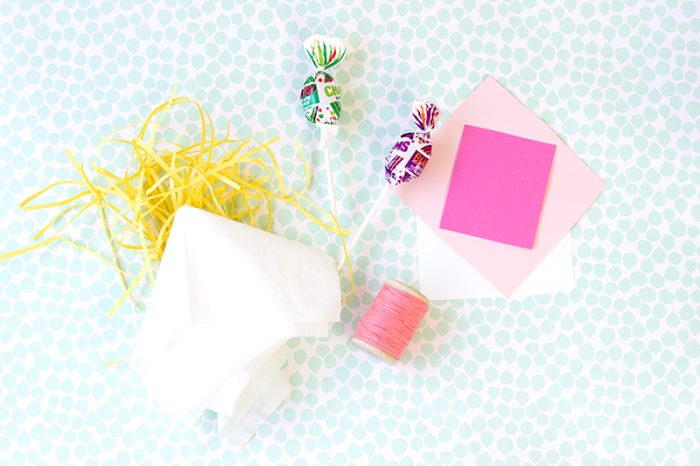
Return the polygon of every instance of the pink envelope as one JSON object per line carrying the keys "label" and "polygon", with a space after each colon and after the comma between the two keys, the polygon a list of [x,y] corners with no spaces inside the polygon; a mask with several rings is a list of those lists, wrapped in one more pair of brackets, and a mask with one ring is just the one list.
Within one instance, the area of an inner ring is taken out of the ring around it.
{"label": "pink envelope", "polygon": [[[508,92],[492,77],[487,77],[478,87],[432,135],[432,158],[419,179],[395,188],[396,193],[412,209],[457,253],[461,255],[508,298],[543,259],[577,222],[604,189],[604,182],[573,153],[550,127]],[[556,145],[556,150],[551,167],[548,187],[546,192],[533,249],[527,249],[462,234],[439,228],[454,164],[464,125],[476,126]]]}

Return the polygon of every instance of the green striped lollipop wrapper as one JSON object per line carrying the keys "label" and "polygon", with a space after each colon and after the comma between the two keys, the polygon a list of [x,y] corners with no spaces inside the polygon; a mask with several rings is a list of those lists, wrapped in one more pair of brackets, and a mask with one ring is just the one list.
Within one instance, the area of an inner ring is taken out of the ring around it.
{"label": "green striped lollipop wrapper", "polygon": [[307,55],[316,69],[315,73],[305,80],[300,97],[305,116],[309,121],[317,125],[329,124],[334,125],[340,117],[341,111],[341,104],[340,100],[341,90],[327,70],[341,62],[347,56],[347,50],[343,43],[340,39],[317,35],[313,35],[304,42],[304,47]]}

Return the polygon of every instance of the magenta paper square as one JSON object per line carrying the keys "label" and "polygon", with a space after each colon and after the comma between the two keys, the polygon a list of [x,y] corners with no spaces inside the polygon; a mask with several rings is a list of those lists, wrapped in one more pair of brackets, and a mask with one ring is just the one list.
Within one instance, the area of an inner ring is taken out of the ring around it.
{"label": "magenta paper square", "polygon": [[525,248],[533,248],[556,145],[546,143],[465,124],[456,158],[440,225],[444,229]]}

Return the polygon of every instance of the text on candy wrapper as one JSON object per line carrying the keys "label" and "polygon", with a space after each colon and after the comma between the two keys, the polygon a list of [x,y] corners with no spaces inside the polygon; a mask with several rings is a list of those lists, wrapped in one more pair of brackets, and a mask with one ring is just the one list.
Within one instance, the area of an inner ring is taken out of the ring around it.
{"label": "text on candy wrapper", "polygon": [[326,96],[328,97],[332,97],[340,94],[340,90],[338,86],[332,85],[328,85],[330,86],[325,86],[324,91]]}
{"label": "text on candy wrapper", "polygon": [[409,140],[405,140],[403,141],[399,141],[394,145],[393,150],[399,150],[405,153],[411,141]]}

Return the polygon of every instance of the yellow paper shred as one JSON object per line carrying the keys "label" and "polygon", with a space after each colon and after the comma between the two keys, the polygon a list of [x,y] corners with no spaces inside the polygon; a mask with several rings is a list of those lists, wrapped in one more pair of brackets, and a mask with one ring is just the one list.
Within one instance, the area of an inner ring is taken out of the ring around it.
{"label": "yellow paper shred", "polygon": [[[153,263],[161,260],[175,213],[180,206],[187,205],[203,209],[228,218],[268,230],[272,230],[273,206],[274,201],[287,203],[312,222],[332,234],[339,234],[343,251],[347,258],[344,236],[349,233],[341,229],[337,219],[314,204],[307,195],[311,172],[298,140],[296,146],[305,174],[303,189],[294,192],[287,187],[278,159],[272,147],[279,140],[276,136],[260,143],[255,138],[231,139],[229,124],[223,137],[217,137],[212,117],[196,101],[185,97],[172,96],[168,101],[155,108],[140,126],[134,138],[120,137],[120,133],[139,125],[129,125],[101,142],[99,147],[110,145],[126,149],[131,155],[127,168],[121,174],[95,163],[90,166],[91,176],[70,151],[66,151],[71,164],[79,176],[78,180],[60,180],[48,185],[19,204],[25,210],[61,209],[58,213],[34,235],[35,244],[19,250],[0,254],[1,261],[60,242],[64,242],[95,256],[118,272],[125,292],[108,313],[112,317],[145,275],[153,284],[154,274]],[[62,236],[63,230],[92,208],[96,208],[113,258],[108,259],[86,246]],[[196,131],[179,132],[171,126],[169,117],[175,109],[194,111],[199,125]],[[120,255],[126,251],[143,253],[142,267],[134,276],[127,272]],[[74,191],[59,200],[41,201],[58,188]]]}

